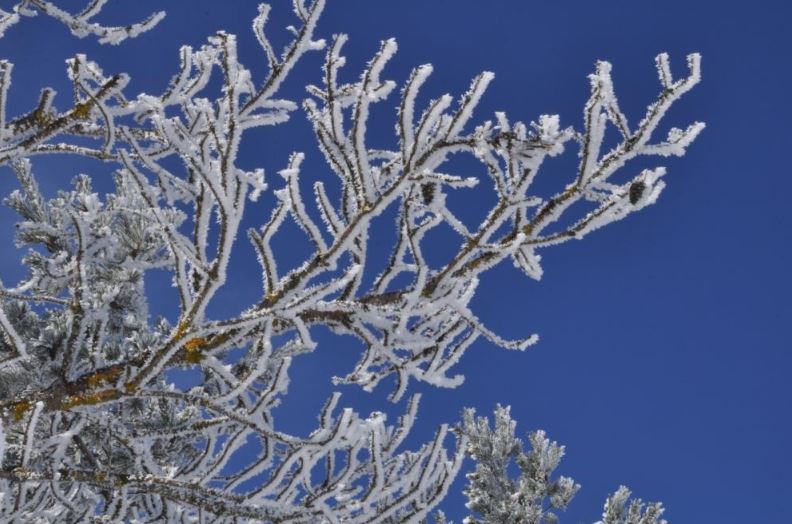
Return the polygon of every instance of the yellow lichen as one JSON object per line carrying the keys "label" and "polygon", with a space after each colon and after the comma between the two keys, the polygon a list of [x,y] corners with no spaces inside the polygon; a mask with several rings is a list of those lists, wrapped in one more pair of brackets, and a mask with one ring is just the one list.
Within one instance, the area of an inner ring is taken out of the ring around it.
{"label": "yellow lichen", "polygon": [[22,401],[17,403],[13,407],[13,415],[14,421],[18,422],[21,421],[27,411],[31,410],[33,403],[29,401]]}
{"label": "yellow lichen", "polygon": [[45,127],[51,123],[54,119],[54,113],[41,110],[36,110],[33,116],[34,122],[40,127]]}
{"label": "yellow lichen", "polygon": [[207,345],[207,340],[202,337],[197,337],[187,341],[184,345],[185,353],[185,361],[192,363],[199,363],[203,359],[203,355],[201,349]]}
{"label": "yellow lichen", "polygon": [[175,334],[175,339],[178,340],[184,337],[188,329],[190,324],[185,320],[179,322]]}
{"label": "yellow lichen", "polygon": [[76,119],[85,119],[89,117],[92,104],[89,100],[88,102],[79,103],[75,105],[72,111],[71,115]]}
{"label": "yellow lichen", "polygon": [[202,337],[197,337],[185,342],[184,346],[187,351],[193,351],[198,350],[203,347],[207,345],[207,340]]}
{"label": "yellow lichen", "polygon": [[122,373],[122,368],[114,368],[104,371],[95,373],[89,376],[86,380],[88,386],[92,388],[100,385],[104,383],[112,381],[118,378]]}
{"label": "yellow lichen", "polygon": [[67,397],[62,401],[61,405],[62,409],[69,409],[76,406],[80,405],[82,397],[79,395],[73,395]]}
{"label": "yellow lichen", "polygon": [[89,405],[94,405],[117,397],[117,392],[111,388],[106,390],[102,390],[95,393],[74,395],[67,397],[61,404],[61,409],[69,409],[80,406]]}

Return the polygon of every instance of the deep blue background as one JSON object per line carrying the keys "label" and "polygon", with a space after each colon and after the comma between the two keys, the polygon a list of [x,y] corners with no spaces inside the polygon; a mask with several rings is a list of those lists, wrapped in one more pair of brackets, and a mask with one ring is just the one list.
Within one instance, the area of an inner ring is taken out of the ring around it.
{"label": "deep blue background", "polygon": [[[704,81],[669,113],[665,124],[683,127],[697,119],[709,126],[683,159],[668,159],[668,187],[657,205],[577,242],[543,252],[546,277],[536,284],[505,265],[485,275],[474,307],[495,332],[512,338],[539,332],[540,344],[520,355],[477,342],[460,365],[468,381],[455,391],[418,388],[424,395],[415,442],[429,437],[438,423],[456,421],[464,405],[489,415],[497,402],[509,404],[522,432],[541,427],[569,449],[561,469],[584,486],[562,519],[566,522],[595,521],[606,495],[624,482],[639,496],[666,502],[668,519],[677,523],[792,522],[789,500],[790,436],[790,300],[792,296],[789,201],[792,184],[789,156],[792,149],[789,8],[788,2],[616,1],[330,0],[317,34],[349,33],[347,79],[355,78],[382,38],[396,36],[401,49],[384,76],[402,82],[412,66],[431,61],[436,70],[426,88],[427,96],[464,92],[471,77],[485,68],[497,76],[477,113],[478,122],[506,109],[513,119],[531,120],[543,113],[559,113],[563,124],[580,127],[590,73],[597,58],[611,61],[621,106],[635,124],[658,90],[652,57],[663,50],[670,53],[675,74],[683,74],[686,53],[702,52]],[[32,106],[43,84],[60,87],[59,108],[70,106],[62,61],[76,52],[86,52],[109,72],[128,71],[134,79],[128,92],[160,92],[176,68],[180,43],[198,44],[221,27],[240,36],[240,58],[261,78],[264,61],[248,28],[257,2],[172,1],[168,2],[116,2],[104,20],[123,22],[155,9],[168,9],[169,17],[154,31],[114,49],[71,39],[64,28],[42,18],[15,27],[0,42],[0,55],[16,63],[10,114]],[[317,358],[305,357],[294,366],[294,389],[281,414],[286,429],[306,431],[330,389],[328,374],[348,371],[356,354],[354,342],[323,337]],[[300,113],[288,125],[249,136],[242,160],[245,167],[264,166],[277,186],[276,170],[284,166],[292,149],[306,150],[308,177],[329,176]],[[250,251],[242,246],[229,293],[220,297],[214,313],[241,308],[257,299],[259,277]],[[100,175],[109,168],[62,158],[34,160],[44,188],[50,195],[81,169]],[[305,58],[281,94],[301,100],[305,82],[320,83],[319,53]],[[571,179],[576,160],[572,151],[548,166],[542,183],[563,185]],[[392,140],[394,96],[375,116],[374,143]],[[286,42],[282,26],[292,22],[288,2],[277,0],[269,29],[278,43]],[[474,214],[492,199],[486,181],[477,191],[454,197]],[[346,398],[365,412],[381,405],[386,387],[366,397],[344,387]],[[0,278],[11,285],[20,275],[17,259],[9,250],[0,260]],[[458,523],[464,514],[461,480],[443,506]],[[172,300],[158,292],[151,309],[173,317]],[[12,215],[3,209],[0,245],[10,245]],[[266,199],[248,215],[252,224],[261,223],[268,214]],[[0,191],[6,195],[15,185],[8,169],[2,168]],[[289,257],[303,248],[285,237],[280,244]],[[456,246],[438,241],[440,250]],[[168,280],[154,276],[151,286]]]}

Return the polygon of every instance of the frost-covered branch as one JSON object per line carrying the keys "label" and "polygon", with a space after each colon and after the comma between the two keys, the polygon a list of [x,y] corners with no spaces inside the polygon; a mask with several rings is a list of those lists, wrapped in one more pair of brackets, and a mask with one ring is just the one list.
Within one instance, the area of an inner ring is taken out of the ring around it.
{"label": "frost-covered branch", "polygon": [[641,499],[634,499],[630,500],[631,491],[624,486],[620,486],[616,492],[607,499],[602,518],[597,524],[667,524],[666,520],[661,518],[665,511],[661,502],[644,504]]}
{"label": "frost-covered branch", "polygon": [[165,11],[159,11],[152,14],[144,20],[140,22],[121,27],[105,26],[90,20],[98,15],[108,0],[91,0],[82,11],[76,14],[70,13],[58,6],[59,2],[43,0],[21,0],[9,12],[0,9],[0,39],[4,36],[5,31],[10,27],[18,23],[25,17],[33,17],[40,13],[53,18],[67,27],[74,36],[81,38],[91,35],[98,38],[99,43],[116,45],[129,38],[134,38],[156,26],[165,16]]}
{"label": "frost-covered branch", "polygon": [[[515,436],[516,422],[510,417],[510,408],[498,406],[495,411],[493,427],[486,417],[476,417],[473,410],[466,410],[459,432],[467,438],[466,452],[476,463],[475,470],[467,475],[468,483],[465,491],[468,501],[466,505],[473,514],[464,520],[469,524],[554,524],[559,522],[558,510],[565,510],[581,486],[572,479],[563,475],[553,479],[553,474],[565,452],[565,447],[549,440],[542,430],[529,433],[530,450],[524,450],[522,441]],[[603,516],[596,524],[668,524],[661,517],[664,511],[661,503],[644,504],[640,499],[630,500],[631,491],[621,485],[606,501]],[[519,472],[515,479],[513,472]]]}
{"label": "frost-covered branch", "polygon": [[[259,168],[243,169],[238,162],[244,134],[253,128],[283,124],[300,106],[277,92],[302,55],[326,45],[314,36],[324,0],[293,0],[298,25],[280,53],[265,30],[271,9],[262,4],[252,26],[268,69],[261,79],[239,61],[236,36],[220,31],[199,49],[181,47],[179,69],[163,94],[128,96],[126,74],[108,74],[82,54],[67,63],[75,97],[65,111],[55,108],[56,92],[44,89],[34,109],[12,118],[6,112],[12,65],[0,60],[0,165],[10,165],[21,187],[5,200],[20,217],[16,242],[30,249],[23,261],[29,273],[14,287],[0,287],[0,490],[0,514],[4,520],[99,517],[116,521],[143,518],[162,521],[391,522],[422,519],[442,500],[467,451],[480,463],[471,491],[471,507],[486,522],[499,522],[518,511],[522,522],[550,521],[578,489],[569,478],[549,478],[564,450],[539,432],[530,435],[532,451],[522,451],[506,409],[496,411],[496,430],[470,412],[455,437],[442,425],[432,440],[409,451],[402,445],[415,420],[419,398],[411,397],[401,418],[391,425],[383,413],[360,416],[332,395],[307,438],[280,432],[274,410],[289,392],[291,363],[316,350],[316,325],[360,341],[360,361],[335,383],[356,384],[369,391],[392,380],[392,401],[406,397],[411,380],[451,388],[465,380],[454,369],[470,345],[481,336],[504,348],[523,350],[538,340],[535,334],[507,341],[483,324],[471,307],[482,273],[507,259],[537,281],[542,275],[540,250],[584,235],[654,203],[664,185],[662,167],[646,169],[617,184],[611,177],[639,156],[681,155],[704,126],[698,123],[658,141],[652,136],[669,107],[700,80],[698,54],[688,57],[689,75],[675,81],[666,54],[656,58],[662,91],[635,127],[618,105],[607,62],[597,64],[581,131],[562,127],[558,116],[542,116],[530,123],[514,121],[499,111],[491,121],[474,122],[474,112],[494,74],[484,71],[461,96],[442,94],[421,108],[418,101],[433,71],[429,64],[415,68],[400,91],[393,144],[384,148],[369,145],[375,106],[395,96],[397,83],[383,77],[398,44],[386,39],[355,81],[341,82],[346,35],[336,35],[327,47],[321,85],[310,87],[302,106],[333,179],[305,169],[307,152],[266,151],[283,159],[274,181]],[[274,202],[266,222],[247,231],[262,269],[262,295],[239,315],[211,319],[210,306],[227,283],[246,207],[272,186]],[[101,198],[87,175],[77,175],[70,188],[47,200],[38,188],[30,158],[58,152],[98,158],[114,167],[115,191]],[[150,319],[143,279],[152,269],[170,272],[179,303],[174,322]],[[564,189],[548,197],[532,186],[545,161],[578,144],[581,162]],[[497,198],[480,225],[466,224],[448,200],[449,193],[481,186],[486,178]],[[30,0],[17,6],[40,10],[109,41],[121,34],[88,23],[104,2],[95,2],[81,15],[66,15],[49,2]],[[314,250],[290,272],[273,242],[293,220]],[[389,210],[395,211],[397,236],[387,263],[376,267],[370,254],[372,227]],[[640,504],[623,509],[627,497],[621,489],[607,504],[605,522],[645,523]],[[459,249],[439,264],[429,234],[445,224],[458,234]],[[484,177],[457,175],[448,160],[466,154],[480,163]],[[170,370],[191,368],[201,379],[189,390],[167,383]],[[606,127],[613,126],[621,136],[612,150],[602,151]],[[515,460],[522,474],[518,482],[508,478],[507,461]],[[645,515],[659,515],[659,506],[648,506]],[[306,178],[312,182],[312,195],[304,194]]]}
{"label": "frost-covered branch", "polygon": [[[515,437],[515,422],[511,419],[508,408],[498,406],[494,416],[494,428],[490,429],[489,421],[484,417],[476,418],[473,410],[466,411],[461,431],[469,440],[466,452],[477,462],[475,471],[467,475],[469,483],[465,493],[468,498],[467,508],[481,517],[471,517],[467,519],[470,523],[493,524],[507,523],[524,524],[555,523],[558,519],[554,511],[565,509],[580,487],[571,478],[562,476],[551,480],[551,476],[564,454],[564,447],[547,439],[543,430],[528,434],[532,450],[524,452],[522,441]],[[510,479],[509,468],[513,463],[520,471],[519,479]]]}

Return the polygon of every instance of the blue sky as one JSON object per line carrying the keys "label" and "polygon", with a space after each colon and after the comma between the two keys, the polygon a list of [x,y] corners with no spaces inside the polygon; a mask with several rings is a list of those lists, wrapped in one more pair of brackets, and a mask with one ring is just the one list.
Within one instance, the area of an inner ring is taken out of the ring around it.
{"label": "blue sky", "polygon": [[[571,523],[595,521],[606,495],[623,482],[642,498],[665,502],[672,523],[792,522],[792,507],[788,504],[792,433],[790,377],[792,358],[787,330],[792,324],[792,248],[790,228],[792,121],[789,18],[792,9],[787,2],[619,1],[330,0],[317,32],[324,38],[339,31],[349,33],[347,79],[355,78],[382,38],[396,37],[400,49],[383,76],[402,82],[412,66],[432,62],[436,70],[426,86],[427,96],[464,92],[472,76],[485,69],[497,75],[476,114],[479,122],[504,109],[515,119],[532,120],[545,113],[560,114],[562,124],[579,128],[595,60],[609,60],[623,110],[635,121],[659,90],[652,58],[667,50],[676,74],[684,74],[684,55],[698,50],[703,56],[703,81],[666,116],[666,126],[705,121],[708,126],[684,158],[666,160],[668,185],[658,204],[585,238],[544,252],[545,276],[541,282],[531,281],[505,265],[485,275],[473,308],[492,330],[508,338],[540,333],[541,342],[524,353],[512,353],[480,340],[459,365],[467,380],[458,390],[416,389],[424,394],[415,442],[429,437],[438,423],[455,421],[465,405],[489,415],[497,402],[509,404],[522,432],[541,427],[568,449],[560,471],[584,485],[562,520]],[[168,17],[153,31],[113,49],[70,38],[64,28],[42,18],[11,29],[0,43],[0,55],[16,63],[10,110],[32,107],[42,86],[55,85],[62,94],[55,105],[68,106],[63,59],[84,51],[111,73],[127,71],[133,79],[128,92],[160,92],[176,69],[179,44],[199,45],[218,28],[239,34],[241,59],[261,76],[264,61],[248,27],[257,10],[255,1],[174,0],[167,2],[116,2],[104,20],[123,22],[156,9],[167,9]],[[316,355],[296,364],[293,390],[282,414],[284,426],[298,432],[309,427],[331,387],[329,373],[343,373],[353,362],[354,344],[324,336]],[[330,176],[301,113],[288,124],[251,137],[244,161],[273,173],[285,165],[291,150],[305,150],[310,176]],[[242,307],[257,299],[260,280],[252,253],[241,249],[229,292],[220,297],[214,313]],[[82,169],[101,177],[109,168],[65,157],[33,160],[44,190],[53,193]],[[301,100],[305,83],[320,83],[321,55],[307,56],[284,87],[281,95]],[[569,182],[577,160],[571,151],[546,166],[544,180]],[[379,114],[371,140],[391,144],[395,98]],[[383,409],[384,387],[367,396],[344,388],[345,398],[362,410]],[[286,1],[276,1],[270,26],[276,41],[284,42],[283,26],[293,22]],[[464,514],[460,480],[443,507],[458,523]],[[0,278],[11,285],[20,275],[16,256],[0,257]],[[486,184],[458,200],[474,214],[483,205]],[[13,216],[6,209],[0,210],[0,245],[10,246]],[[151,310],[172,315],[174,300],[157,291]],[[15,188],[9,169],[0,172],[0,193]],[[283,252],[299,253],[304,244],[283,239]],[[249,220],[260,223],[269,213],[262,207]],[[151,289],[168,280],[154,276]]]}

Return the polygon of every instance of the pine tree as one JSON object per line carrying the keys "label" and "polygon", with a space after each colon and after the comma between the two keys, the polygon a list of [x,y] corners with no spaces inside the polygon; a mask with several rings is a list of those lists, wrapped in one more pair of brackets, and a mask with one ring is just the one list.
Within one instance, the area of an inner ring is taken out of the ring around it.
{"label": "pine tree", "polygon": [[[483,271],[510,261],[535,280],[542,277],[540,250],[578,238],[654,203],[664,187],[664,168],[647,169],[622,184],[612,177],[636,157],[682,155],[704,126],[698,122],[659,141],[652,136],[669,107],[700,80],[700,56],[688,56],[689,75],[674,80],[667,54],[656,57],[662,93],[633,126],[618,106],[607,61],[596,64],[581,131],[561,126],[558,117],[544,115],[531,123],[513,122],[503,113],[474,125],[473,113],[494,74],[482,72],[456,101],[447,93],[418,108],[418,96],[433,67],[417,66],[401,89],[381,77],[398,44],[385,40],[355,83],[339,81],[347,37],[314,38],[325,0],[294,0],[293,40],[280,52],[264,32],[271,8],[262,3],[252,27],[268,66],[263,82],[238,61],[236,36],[219,31],[200,48],[181,47],[181,66],[162,95],[129,95],[126,74],[109,75],[85,56],[77,55],[67,64],[76,99],[65,109],[56,109],[54,90],[44,89],[35,108],[15,117],[5,114],[13,64],[0,60],[0,166],[16,175],[20,186],[4,202],[18,213],[17,243],[31,248],[23,260],[28,275],[14,287],[0,287],[0,517],[5,522],[409,522],[425,520],[445,496],[467,455],[476,463],[466,491],[472,523],[553,523],[579,487],[571,478],[551,476],[565,450],[540,431],[529,434],[530,450],[523,449],[507,407],[495,410],[495,427],[468,410],[459,426],[439,426],[433,440],[415,449],[402,449],[418,412],[419,396],[413,395],[395,426],[379,411],[362,417],[332,395],[308,438],[281,432],[272,411],[290,390],[289,371],[294,358],[311,358],[316,325],[357,338],[366,347],[354,369],[335,383],[355,384],[368,391],[395,378],[391,401],[405,397],[413,380],[451,389],[463,381],[453,368],[479,336],[510,349],[523,350],[538,339],[505,340],[484,326],[469,307]],[[281,125],[301,107],[278,93],[284,80],[304,54],[324,51],[320,85],[307,86],[310,97],[301,104],[335,182],[315,181],[312,195],[305,195],[299,184],[304,153],[292,153],[277,178],[237,166],[241,136],[252,128]],[[226,283],[246,205],[272,186],[276,202],[266,223],[246,232],[261,265],[263,295],[236,317],[213,320],[206,309]],[[92,21],[106,2],[95,0],[77,15],[49,0],[22,0],[9,12],[0,10],[0,35],[39,13],[63,22],[75,35],[115,44],[155,27],[163,13],[126,27],[107,27]],[[41,154],[80,155],[104,161],[113,174],[116,189],[104,197],[92,188],[92,177],[81,175],[52,199],[43,197],[34,174],[34,159]],[[481,180],[444,171],[451,155],[467,155],[484,165],[497,199],[482,223],[469,229],[446,202],[449,191],[476,187]],[[562,153],[568,145],[580,148],[579,168],[564,190],[544,199],[531,191],[543,162]],[[170,271],[180,304],[176,322],[150,318],[143,277],[151,270]],[[606,501],[603,524],[652,524],[661,522],[662,505],[630,501],[624,486]],[[271,242],[288,220],[298,224],[314,252],[293,270],[284,271]],[[368,259],[371,223],[389,209],[397,209],[397,238],[387,265],[372,269]],[[366,143],[371,107],[398,97],[395,148],[374,149]],[[425,234],[445,223],[461,237],[457,253],[439,267],[427,263]],[[201,384],[185,391],[166,382],[165,371],[185,367],[201,370]],[[604,131],[611,125],[620,135],[617,146],[603,152]],[[362,279],[366,271],[379,275],[370,286]],[[588,202],[590,211],[580,213],[577,202]],[[219,77],[219,93],[209,83]]]}

